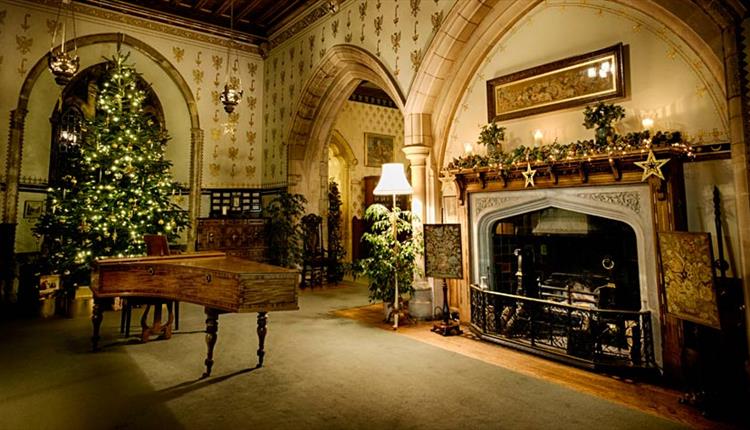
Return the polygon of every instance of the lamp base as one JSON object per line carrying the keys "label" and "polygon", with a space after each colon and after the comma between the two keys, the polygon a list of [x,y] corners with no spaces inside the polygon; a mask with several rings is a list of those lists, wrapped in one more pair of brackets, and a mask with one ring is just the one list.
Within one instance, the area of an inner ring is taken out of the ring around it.
{"label": "lamp base", "polygon": [[446,322],[441,320],[439,323],[435,323],[431,331],[442,335],[443,336],[447,336],[460,335],[464,332],[460,328],[459,322],[451,321]]}

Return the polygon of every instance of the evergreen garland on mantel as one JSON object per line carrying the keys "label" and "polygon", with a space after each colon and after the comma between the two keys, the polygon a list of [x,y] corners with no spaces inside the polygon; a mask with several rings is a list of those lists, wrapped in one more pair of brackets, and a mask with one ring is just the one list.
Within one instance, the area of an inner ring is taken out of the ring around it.
{"label": "evergreen garland on mantel", "polygon": [[[693,156],[692,147],[684,141],[680,131],[657,131],[652,135],[649,130],[639,132],[631,132],[623,136],[613,133],[605,139],[580,140],[562,145],[556,141],[551,144],[529,147],[521,145],[509,152],[505,152],[501,150],[489,151],[487,155],[475,154],[469,154],[455,158],[447,165],[445,170],[450,171],[488,167],[507,170],[517,167],[524,167],[528,164],[554,164],[558,162],[590,161],[594,158],[606,157],[610,159],[619,158],[634,154],[641,154],[646,155],[650,149],[671,147],[681,150],[688,156]],[[480,144],[485,143],[480,139]]]}

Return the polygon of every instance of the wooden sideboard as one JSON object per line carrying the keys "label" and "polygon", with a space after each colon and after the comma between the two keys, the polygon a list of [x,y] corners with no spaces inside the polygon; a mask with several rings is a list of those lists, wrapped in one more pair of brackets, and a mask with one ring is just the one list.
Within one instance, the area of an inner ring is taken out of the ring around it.
{"label": "wooden sideboard", "polygon": [[267,261],[265,233],[266,219],[240,219],[198,218],[198,233],[197,250],[203,251],[212,250],[224,251],[228,256],[235,256],[261,262]]}

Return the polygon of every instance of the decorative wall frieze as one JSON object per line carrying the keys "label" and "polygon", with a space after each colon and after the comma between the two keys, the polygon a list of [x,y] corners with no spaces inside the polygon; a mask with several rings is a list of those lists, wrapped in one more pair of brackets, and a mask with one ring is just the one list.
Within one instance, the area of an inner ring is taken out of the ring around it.
{"label": "decorative wall frieze", "polygon": [[583,193],[577,194],[577,197],[584,198],[600,202],[621,206],[631,210],[637,214],[641,214],[641,204],[640,193],[632,191],[627,191],[625,192],[609,192],[587,193]]}
{"label": "decorative wall frieze", "polygon": [[271,36],[269,44],[271,50],[272,49],[288,40],[312,25],[320,19],[324,17],[329,13],[329,7],[325,4],[323,4],[311,11],[300,20],[295,22],[289,27],[283,30],[279,33]]}
{"label": "decorative wall frieze", "polygon": [[480,197],[475,200],[475,206],[476,214],[480,214],[487,209],[492,208],[497,208],[505,206],[509,206],[514,204],[519,201],[524,201],[534,197],[527,195],[523,196],[485,197]]}
{"label": "decorative wall frieze", "polygon": [[[71,4],[76,14],[85,15],[159,32],[192,40],[227,47],[229,46],[230,38],[234,37],[235,47],[239,43],[243,51],[249,52],[260,55],[259,43],[263,43],[263,39],[239,32],[235,32],[232,36],[230,31],[224,28],[178,18],[172,15],[163,14],[152,10],[147,11],[128,5],[124,2],[108,2],[106,7],[110,9],[82,4],[77,0]],[[60,0],[35,0],[36,4],[54,8],[59,7]]]}

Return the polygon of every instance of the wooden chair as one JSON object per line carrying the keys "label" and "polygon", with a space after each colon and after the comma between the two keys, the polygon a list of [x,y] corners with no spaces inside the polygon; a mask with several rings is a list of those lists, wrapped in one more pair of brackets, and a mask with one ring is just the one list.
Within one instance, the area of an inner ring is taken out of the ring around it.
{"label": "wooden chair", "polygon": [[[139,305],[147,305],[141,320],[142,333],[141,337],[144,342],[153,334],[160,332],[162,337],[167,338],[171,337],[171,325],[174,320],[175,331],[179,329],[179,302],[165,301],[157,299],[130,299],[126,298],[123,302],[121,317],[121,332],[128,338],[130,334],[130,330],[132,311],[133,307]],[[170,251],[166,236],[162,235],[144,235],[144,241],[146,245],[146,252],[148,256],[166,256],[170,255]],[[161,319],[162,307],[166,303],[168,314],[168,318],[166,323],[162,324]],[[154,313],[153,322],[150,327],[146,322],[151,306],[154,306]]]}
{"label": "wooden chair", "polygon": [[302,227],[303,251],[302,278],[300,288],[304,288],[308,286],[312,287],[316,285],[321,286],[326,275],[327,262],[327,253],[323,246],[322,237],[322,222],[323,218],[314,214],[308,214],[301,219]]}

